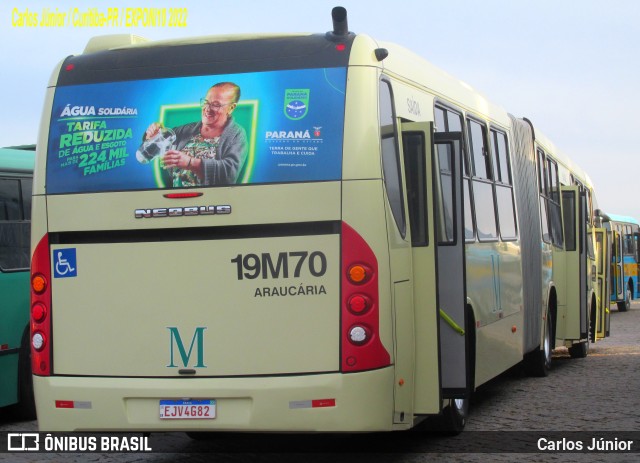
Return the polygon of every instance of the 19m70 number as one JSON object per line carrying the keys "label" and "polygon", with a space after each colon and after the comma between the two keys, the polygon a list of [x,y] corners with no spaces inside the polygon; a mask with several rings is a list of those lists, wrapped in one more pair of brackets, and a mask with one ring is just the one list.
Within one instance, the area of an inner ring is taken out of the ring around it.
{"label": "19m70 number", "polygon": [[279,252],[275,258],[269,253],[263,253],[259,255],[253,253],[244,255],[239,254],[230,262],[236,264],[238,280],[259,278],[260,276],[264,279],[273,278],[290,278],[290,269],[293,270],[292,278],[299,278],[304,271],[308,270],[309,274],[315,277],[321,277],[326,273],[327,267],[327,260],[325,254],[319,251],[310,252],[306,251],[298,251],[296,252]]}

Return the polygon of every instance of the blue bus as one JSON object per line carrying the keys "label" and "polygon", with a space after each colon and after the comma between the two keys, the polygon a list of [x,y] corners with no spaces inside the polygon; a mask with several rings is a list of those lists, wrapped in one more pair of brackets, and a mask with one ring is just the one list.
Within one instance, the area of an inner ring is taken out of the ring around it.
{"label": "blue bus", "polygon": [[640,223],[633,217],[611,214],[605,214],[604,219],[604,225],[609,231],[612,245],[611,260],[611,270],[610,301],[617,304],[618,310],[622,312],[629,310],[631,300],[640,298],[640,291],[638,278],[640,261],[638,239],[640,232]]}
{"label": "blue bus", "polygon": [[29,419],[35,418],[35,406],[33,396],[29,334],[29,323],[30,289],[29,285],[31,205],[32,179],[36,146],[30,145],[14,148],[0,148],[0,407],[13,413],[20,418]]}

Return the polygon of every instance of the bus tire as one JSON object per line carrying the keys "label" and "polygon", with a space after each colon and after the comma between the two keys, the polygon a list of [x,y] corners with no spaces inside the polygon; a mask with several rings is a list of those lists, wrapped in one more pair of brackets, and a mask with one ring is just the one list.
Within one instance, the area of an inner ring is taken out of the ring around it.
{"label": "bus tire", "polygon": [[583,358],[587,357],[589,349],[589,341],[584,341],[574,344],[568,348],[571,358]]}
{"label": "bus tire", "polygon": [[631,291],[631,290],[628,286],[625,292],[625,300],[620,302],[617,302],[618,310],[620,312],[625,312],[629,310],[630,309]]}
{"label": "bus tire", "polygon": [[464,399],[450,399],[449,404],[443,411],[441,427],[441,431],[449,435],[459,435],[464,429],[469,411],[470,400],[466,398]]}
{"label": "bus tire", "polygon": [[589,326],[589,340],[593,343],[595,343],[597,338],[596,327],[596,321],[597,313],[595,296],[592,300],[590,313]]}
{"label": "bus tire", "polygon": [[18,364],[18,403],[14,406],[12,411],[14,416],[23,420],[32,420],[36,419],[36,409],[34,397],[33,386],[31,363],[30,334],[28,325],[22,336]]}
{"label": "bus tire", "polygon": [[467,314],[466,321],[466,332],[469,337],[468,343],[469,370],[467,373],[471,376],[469,392],[465,398],[450,399],[448,404],[443,410],[436,431],[449,435],[459,435],[464,429],[469,413],[471,399],[470,397],[474,390],[475,376],[476,335],[475,330],[475,317],[472,308],[468,305],[466,309]]}
{"label": "bus tire", "polygon": [[542,345],[535,350],[525,355],[525,368],[526,372],[529,376],[540,377],[545,377],[548,375],[551,368],[552,360],[552,343],[551,339],[552,327],[551,316],[549,312],[546,317],[544,335]]}

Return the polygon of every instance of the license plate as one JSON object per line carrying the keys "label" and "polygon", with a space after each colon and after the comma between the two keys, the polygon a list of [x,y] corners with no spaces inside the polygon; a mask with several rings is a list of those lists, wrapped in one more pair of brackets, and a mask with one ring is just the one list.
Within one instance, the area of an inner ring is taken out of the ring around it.
{"label": "license plate", "polygon": [[160,419],[216,419],[216,400],[209,399],[203,400],[161,400],[159,405]]}

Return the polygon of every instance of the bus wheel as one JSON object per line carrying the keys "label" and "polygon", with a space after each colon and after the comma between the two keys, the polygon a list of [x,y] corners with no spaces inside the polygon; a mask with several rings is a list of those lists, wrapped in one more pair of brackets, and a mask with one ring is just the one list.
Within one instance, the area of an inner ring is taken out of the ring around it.
{"label": "bus wheel", "polygon": [[535,350],[527,354],[525,358],[525,368],[528,375],[538,377],[543,377],[547,376],[551,368],[552,356],[551,337],[552,327],[550,314],[547,314],[545,326],[545,330],[542,345]]}
{"label": "bus wheel", "polygon": [[461,433],[464,429],[469,411],[470,400],[466,398],[464,399],[450,399],[449,405],[445,407],[442,413],[440,424],[438,431],[451,435],[456,435]]}
{"label": "bus wheel", "polygon": [[589,341],[584,341],[574,344],[568,348],[571,358],[583,358],[587,357],[589,349]]}
{"label": "bus wheel", "polygon": [[597,342],[596,341],[597,334],[596,333],[596,303],[595,298],[592,302],[591,307],[589,325],[589,336],[590,336],[589,340],[593,343]]}
{"label": "bus wheel", "polygon": [[625,294],[625,300],[617,303],[618,309],[621,312],[625,312],[629,310],[630,309],[631,291],[627,286],[627,288]]}

